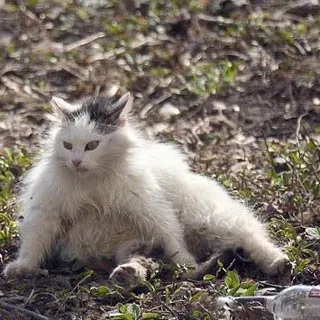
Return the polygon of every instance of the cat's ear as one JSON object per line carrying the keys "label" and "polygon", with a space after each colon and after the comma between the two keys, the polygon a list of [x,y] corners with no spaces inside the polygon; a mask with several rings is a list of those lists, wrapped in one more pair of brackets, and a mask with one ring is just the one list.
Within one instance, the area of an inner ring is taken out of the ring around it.
{"label": "cat's ear", "polygon": [[64,119],[68,117],[74,110],[74,106],[61,98],[53,96],[51,100],[50,99],[50,103],[54,110],[55,115],[60,119]]}
{"label": "cat's ear", "polygon": [[133,99],[131,94],[129,92],[125,94],[116,102],[116,108],[121,111],[117,120],[119,126],[121,127],[125,126],[128,120],[128,115],[132,108],[133,103]]}

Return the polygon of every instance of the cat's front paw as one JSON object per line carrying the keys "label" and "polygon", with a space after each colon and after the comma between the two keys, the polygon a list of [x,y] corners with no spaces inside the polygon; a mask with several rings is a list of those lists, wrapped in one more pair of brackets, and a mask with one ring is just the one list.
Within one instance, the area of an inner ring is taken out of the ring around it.
{"label": "cat's front paw", "polygon": [[21,278],[31,276],[45,275],[44,276],[48,275],[48,271],[43,269],[38,268],[24,260],[17,260],[8,264],[4,269],[3,273],[5,277],[12,278]]}
{"label": "cat's front paw", "polygon": [[128,263],[120,265],[114,269],[109,278],[111,281],[113,285],[118,285],[126,289],[131,289],[136,287],[139,285],[141,281],[146,280],[147,273],[145,268],[138,263]]}

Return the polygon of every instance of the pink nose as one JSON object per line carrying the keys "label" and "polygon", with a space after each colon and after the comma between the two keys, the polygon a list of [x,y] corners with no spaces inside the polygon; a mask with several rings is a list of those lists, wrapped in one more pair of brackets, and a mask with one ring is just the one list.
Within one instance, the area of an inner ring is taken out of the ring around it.
{"label": "pink nose", "polygon": [[73,165],[76,167],[78,167],[81,163],[82,161],[78,159],[73,159],[75,160],[72,160]]}

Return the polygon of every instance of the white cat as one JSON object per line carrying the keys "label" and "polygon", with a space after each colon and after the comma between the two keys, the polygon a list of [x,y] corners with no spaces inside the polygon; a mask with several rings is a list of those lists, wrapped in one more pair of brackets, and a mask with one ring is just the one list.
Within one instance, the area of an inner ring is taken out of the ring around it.
{"label": "white cat", "polygon": [[57,120],[44,144],[44,150],[39,160],[26,177],[24,190],[21,197],[24,220],[21,227],[22,244],[17,259],[6,266],[4,273],[8,278],[41,273],[41,265],[57,250],[64,259],[86,261],[100,257],[115,258],[119,265],[111,275],[115,280],[119,274],[124,273],[124,277],[134,273],[137,282],[146,276],[142,256],[137,253],[141,244],[148,247],[147,254],[153,247],[161,247],[167,259],[174,263],[197,267],[207,251],[241,247],[266,273],[275,274],[284,270],[286,262],[284,253],[270,241],[265,228],[243,204],[231,198],[228,194],[216,181],[191,172],[186,163],[186,159],[176,147],[147,139],[128,121],[128,113],[132,106],[131,94],[126,94],[118,100],[96,97],[88,98],[81,103],[73,105],[55,96],[51,102],[55,110]]}

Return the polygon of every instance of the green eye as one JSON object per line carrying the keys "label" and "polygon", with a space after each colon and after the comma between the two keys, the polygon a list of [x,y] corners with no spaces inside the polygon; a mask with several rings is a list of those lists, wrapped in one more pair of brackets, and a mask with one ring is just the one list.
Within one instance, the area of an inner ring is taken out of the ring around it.
{"label": "green eye", "polygon": [[72,144],[65,141],[63,143],[64,148],[68,150],[72,150]]}
{"label": "green eye", "polygon": [[96,149],[99,144],[99,141],[92,141],[88,143],[87,144],[85,147],[85,151],[89,151],[88,150],[90,151]]}

